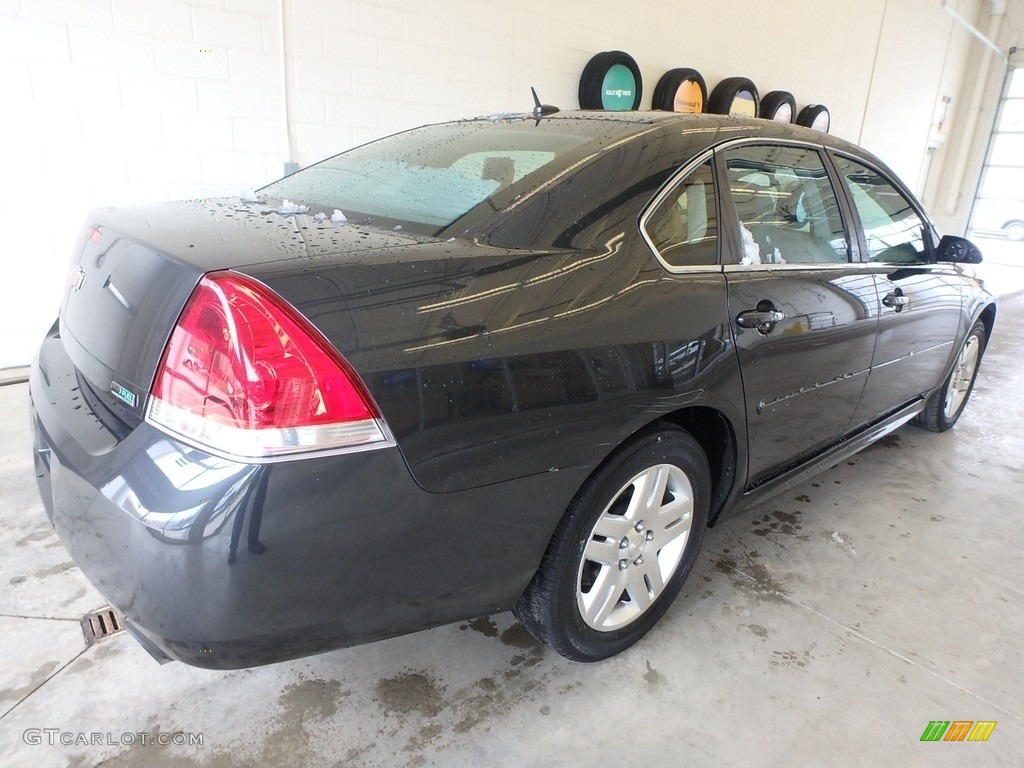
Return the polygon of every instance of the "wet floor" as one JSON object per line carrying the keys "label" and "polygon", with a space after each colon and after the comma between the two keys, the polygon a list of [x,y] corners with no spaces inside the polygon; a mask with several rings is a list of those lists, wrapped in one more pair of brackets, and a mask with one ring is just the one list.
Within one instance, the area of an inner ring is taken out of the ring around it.
{"label": "wet floor", "polygon": [[[223,768],[256,765],[401,766],[672,765],[705,766],[1024,765],[1024,524],[1022,518],[1024,434],[1024,299],[1004,302],[972,403],[955,431],[940,436],[907,427],[799,487],[708,532],[703,553],[679,598],[658,627],[635,649],[599,665],[572,664],[541,647],[506,613],[311,658],[252,670],[217,672],[156,663],[124,633],[86,647],[79,619],[105,604],[68,558],[47,525],[33,485],[24,383],[0,388],[0,639],[0,764],[7,766],[171,766]],[[923,732],[932,720],[997,722],[986,742],[921,742]]]}

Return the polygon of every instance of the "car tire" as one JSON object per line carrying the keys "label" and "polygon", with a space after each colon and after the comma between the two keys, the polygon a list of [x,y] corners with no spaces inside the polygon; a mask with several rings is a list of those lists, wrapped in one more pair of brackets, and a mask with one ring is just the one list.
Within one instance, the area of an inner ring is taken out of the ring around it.
{"label": "car tire", "polygon": [[830,112],[826,106],[819,104],[812,104],[804,107],[797,116],[796,120],[796,124],[819,131],[824,133],[828,133],[830,129]]}
{"label": "car tire", "polygon": [[776,122],[785,123],[792,123],[797,113],[795,96],[788,91],[776,90],[769,92],[762,97],[758,113],[759,117]]}
{"label": "car tire", "polygon": [[[743,77],[732,77],[724,80],[716,85],[708,99],[707,113],[727,115],[733,114],[752,117],[757,116],[760,101],[756,87],[750,79]],[[739,100],[744,109],[738,109],[733,106]]]}
{"label": "car tire", "polygon": [[[585,66],[579,83],[578,96],[581,109],[609,109],[614,111],[637,110],[640,105],[642,94],[642,79],[639,67],[634,58],[623,51],[614,50],[599,53],[592,57]],[[634,84],[631,102],[616,106],[609,104],[604,92],[606,78],[617,71],[624,75],[621,68],[628,71]]]}
{"label": "car tire", "polygon": [[569,659],[584,662],[600,661],[631,647],[653,627],[672,603],[692,568],[707,525],[710,500],[710,475],[707,460],[699,444],[686,432],[664,423],[623,445],[584,483],[556,528],[539,568],[513,609],[515,616],[538,640]]}
{"label": "car tire", "polygon": [[986,342],[986,327],[979,321],[973,325],[962,346],[952,370],[942,385],[931,394],[924,410],[916,416],[913,422],[916,426],[935,432],[943,432],[953,428],[966,406],[974,385]]}
{"label": "car tire", "polygon": [[[703,112],[707,103],[707,88],[704,78],[697,70],[689,68],[676,68],[668,71],[660,78],[655,88],[652,103],[652,109],[689,113],[699,113]],[[699,102],[694,97],[698,96],[699,91]],[[681,99],[685,104],[677,103]],[[679,110],[680,105],[685,108]]]}

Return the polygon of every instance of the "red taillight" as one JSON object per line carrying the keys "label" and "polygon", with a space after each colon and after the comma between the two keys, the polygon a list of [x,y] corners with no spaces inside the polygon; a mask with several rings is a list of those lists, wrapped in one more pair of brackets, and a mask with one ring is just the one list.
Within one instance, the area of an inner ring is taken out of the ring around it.
{"label": "red taillight", "polygon": [[263,458],[309,451],[365,447],[389,443],[380,423],[380,415],[357,375],[301,314],[261,283],[237,273],[221,272],[204,275],[188,301],[171,336],[155,378],[147,411],[148,420],[164,429],[213,452],[240,458]]}

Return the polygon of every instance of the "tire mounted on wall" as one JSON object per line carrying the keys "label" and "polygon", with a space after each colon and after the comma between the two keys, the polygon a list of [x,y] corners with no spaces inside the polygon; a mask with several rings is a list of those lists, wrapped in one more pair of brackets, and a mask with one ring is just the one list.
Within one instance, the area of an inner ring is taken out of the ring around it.
{"label": "tire mounted on wall", "polygon": [[704,78],[697,70],[689,68],[676,68],[668,71],[660,78],[655,88],[651,108],[684,113],[703,113],[707,104],[707,88]]}
{"label": "tire mounted on wall", "polygon": [[600,109],[616,111],[635,110],[639,108],[642,94],[642,77],[636,61],[629,54],[622,51],[613,50],[600,53],[592,57],[583,70],[579,85],[579,104],[582,109]]}
{"label": "tire mounted on wall", "polygon": [[797,116],[796,123],[799,125],[823,132],[828,134],[830,127],[830,113],[826,106],[819,104],[812,104],[804,107]]}
{"label": "tire mounted on wall", "polygon": [[792,123],[797,114],[795,96],[788,91],[776,90],[769,92],[762,97],[758,113],[759,117],[776,122],[785,123]]}
{"label": "tire mounted on wall", "polygon": [[715,114],[732,115],[754,117],[758,115],[759,99],[757,88],[750,79],[743,77],[731,77],[722,81],[715,86],[708,100],[707,112]]}

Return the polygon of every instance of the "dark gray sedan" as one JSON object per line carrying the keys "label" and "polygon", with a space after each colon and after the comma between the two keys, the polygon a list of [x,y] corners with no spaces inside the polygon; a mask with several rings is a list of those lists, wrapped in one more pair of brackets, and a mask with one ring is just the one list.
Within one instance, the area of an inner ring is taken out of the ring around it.
{"label": "dark gray sedan", "polygon": [[834,464],[910,420],[936,432],[952,428],[964,409],[995,319],[995,302],[972,275],[981,254],[966,239],[939,236],[916,200],[879,160],[849,144],[821,133],[754,119],[663,113],[562,112],[461,121],[416,129],[338,155],[243,197],[101,210],[91,213],[74,258],[59,318],[43,342],[30,376],[36,469],[46,511],[73,558],[154,657],[221,669],[269,663],[511,608],[529,630],[561,654],[580,661],[600,660],[635,644],[670,606],[694,563],[706,527]]}

